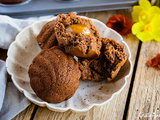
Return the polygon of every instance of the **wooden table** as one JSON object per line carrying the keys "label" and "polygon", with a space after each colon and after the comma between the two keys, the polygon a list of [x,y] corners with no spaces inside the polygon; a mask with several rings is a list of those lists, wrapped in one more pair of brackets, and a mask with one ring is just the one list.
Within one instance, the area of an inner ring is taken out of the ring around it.
{"label": "wooden table", "polygon": [[[160,53],[160,42],[150,41],[142,43],[133,35],[131,34],[124,37],[124,40],[128,45],[131,51],[132,57],[132,62],[134,67],[132,74],[128,79],[127,84],[120,94],[114,96],[114,98],[108,103],[102,106],[98,107],[94,107],[87,112],[77,113],[69,111],[61,113],[62,112],[55,112],[48,109],[44,107],[40,107],[34,104],[32,104],[26,109],[16,116],[13,120],[31,120],[29,119],[38,120],[120,120],[125,119],[129,120],[146,119],[154,119],[159,119],[158,114],[160,117],[160,111],[159,113],[160,107],[160,69],[153,67],[149,67],[146,65],[146,61],[154,57],[158,53]],[[79,14],[92,18],[95,18],[105,23],[110,16],[119,14],[119,13],[131,19],[131,8],[126,10],[107,11],[99,12],[95,12]],[[5,60],[7,51],[3,50],[0,50],[1,59]]]}

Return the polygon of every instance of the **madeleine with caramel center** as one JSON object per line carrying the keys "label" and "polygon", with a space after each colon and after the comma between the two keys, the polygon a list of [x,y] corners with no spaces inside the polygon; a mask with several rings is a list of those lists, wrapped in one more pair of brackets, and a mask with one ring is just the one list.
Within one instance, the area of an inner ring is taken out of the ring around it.
{"label": "madeleine with caramel center", "polygon": [[72,24],[74,25],[70,25],[66,27],[66,32],[72,32],[70,33],[81,34],[79,33],[86,35],[91,35],[90,29],[89,29],[88,25],[82,24]]}
{"label": "madeleine with caramel center", "polygon": [[63,47],[66,53],[77,56],[78,57],[84,58],[95,59],[100,55],[101,43],[100,35],[99,34],[97,30],[93,24],[91,20],[85,18],[81,18],[77,16],[73,13],[68,13],[70,14],[61,14],[57,16],[55,27],[55,32],[58,43],[61,47]]}

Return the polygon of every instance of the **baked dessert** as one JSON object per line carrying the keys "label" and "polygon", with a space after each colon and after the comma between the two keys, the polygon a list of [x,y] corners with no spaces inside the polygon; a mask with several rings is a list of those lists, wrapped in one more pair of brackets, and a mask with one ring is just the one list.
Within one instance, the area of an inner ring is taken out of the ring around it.
{"label": "baked dessert", "polygon": [[54,47],[50,49],[45,49],[40,52],[33,60],[31,65],[30,65],[28,73],[29,73],[30,81],[31,86],[34,91],[37,95],[38,97],[47,102],[52,103],[59,103],[72,97],[79,86],[80,84],[79,79],[81,74],[79,69],[78,66],[78,62],[74,60],[73,56],[65,54],[63,51],[55,47]]}
{"label": "baked dessert", "polygon": [[61,14],[57,16],[57,21],[55,25],[55,32],[58,43],[61,47],[63,47],[66,53],[77,56],[83,58],[97,58],[100,54],[101,45],[101,41],[100,36],[97,30],[94,25],[93,25],[91,20],[85,18],[81,18],[77,16],[73,13],[68,13],[70,14]]}
{"label": "baked dessert", "polygon": [[24,1],[26,0],[0,0],[0,3],[7,4],[14,4],[19,3]]}
{"label": "baked dessert", "polygon": [[52,20],[54,21],[51,21],[45,24],[42,28],[40,32],[37,37],[37,41],[39,45],[41,48],[42,49],[48,49],[54,46],[58,45],[58,44],[55,33],[54,29],[56,21],[57,20]]}
{"label": "baked dessert", "polygon": [[107,79],[109,81],[113,80],[115,78],[119,71],[121,67],[122,66],[123,66],[126,61],[127,57],[127,55],[124,51],[124,47],[125,46],[121,45],[114,40],[111,40],[107,38],[102,38],[102,44],[101,53],[98,59],[93,60],[83,59],[79,59],[79,67],[81,71],[81,79],[84,80],[99,81]]}
{"label": "baked dessert", "polygon": [[123,66],[126,61],[127,57],[127,55],[124,51],[124,47],[125,46],[121,45],[114,40],[110,40],[109,38],[101,38],[102,42],[102,47],[101,52],[105,55],[107,63],[108,63],[108,67],[117,66],[117,67],[119,66]]}

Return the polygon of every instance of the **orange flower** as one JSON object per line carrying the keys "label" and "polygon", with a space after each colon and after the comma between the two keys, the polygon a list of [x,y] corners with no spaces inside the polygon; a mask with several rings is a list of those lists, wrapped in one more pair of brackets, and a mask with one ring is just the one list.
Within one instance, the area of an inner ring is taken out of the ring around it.
{"label": "orange flower", "polygon": [[160,69],[160,53],[159,53],[155,56],[157,57],[152,58],[152,59],[147,61],[147,65],[150,67],[154,66],[158,66]]}
{"label": "orange flower", "polygon": [[123,15],[119,14],[116,16],[114,16],[110,17],[108,22],[106,23],[107,27],[114,29],[116,31],[123,36],[128,34],[131,33],[132,21],[124,17]]}

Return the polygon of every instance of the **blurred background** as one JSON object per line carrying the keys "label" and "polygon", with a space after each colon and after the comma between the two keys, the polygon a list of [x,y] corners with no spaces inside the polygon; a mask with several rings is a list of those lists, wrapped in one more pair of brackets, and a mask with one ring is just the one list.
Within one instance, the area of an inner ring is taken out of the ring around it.
{"label": "blurred background", "polygon": [[98,11],[111,10],[122,9],[126,9],[130,8],[134,5],[138,3],[138,0],[0,0],[0,14],[8,15],[12,17],[24,17],[31,16],[50,15],[54,15],[62,13],[75,12],[80,12],[78,13],[85,12]]}

